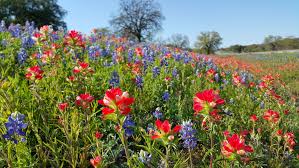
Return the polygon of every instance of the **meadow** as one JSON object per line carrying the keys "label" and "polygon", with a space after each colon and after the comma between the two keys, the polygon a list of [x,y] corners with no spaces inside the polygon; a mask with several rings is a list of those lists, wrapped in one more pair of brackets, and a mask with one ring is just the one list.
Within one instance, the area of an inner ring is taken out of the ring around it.
{"label": "meadow", "polygon": [[[73,30],[67,32],[63,30],[54,31],[50,26],[43,26],[39,30],[29,23],[25,25],[12,25],[8,27],[1,25],[0,32],[0,167],[7,167],[167,167],[299,167],[299,147],[297,143],[299,139],[299,118],[295,103],[294,94],[290,93],[288,88],[294,88],[292,84],[298,73],[298,56],[265,56],[259,61],[260,56],[252,57],[242,56],[230,57],[208,56],[196,53],[149,43],[136,43],[114,35],[96,32],[88,36]],[[278,68],[280,75],[259,72],[269,67],[274,73]]]}
{"label": "meadow", "polygon": [[299,50],[291,50],[289,51],[287,50],[285,51],[260,52],[254,53],[222,53],[216,56],[223,58],[223,60],[232,60],[234,67],[242,68],[247,70],[254,74],[257,77],[261,77],[268,74],[271,74],[277,77],[282,85],[292,94],[295,99],[298,99],[299,93]]}

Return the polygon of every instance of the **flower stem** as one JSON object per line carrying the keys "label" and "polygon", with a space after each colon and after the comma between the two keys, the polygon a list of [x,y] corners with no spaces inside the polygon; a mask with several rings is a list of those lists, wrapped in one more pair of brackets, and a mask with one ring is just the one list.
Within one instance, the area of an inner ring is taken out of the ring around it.
{"label": "flower stem", "polygon": [[168,163],[169,155],[169,145],[165,146],[166,151],[165,162],[165,168],[168,168],[169,167]]}
{"label": "flower stem", "polygon": [[192,155],[192,153],[189,147],[189,151],[190,163],[190,167],[193,168]]}
{"label": "flower stem", "polygon": [[[212,149],[214,145],[213,138],[213,126],[212,121],[210,125],[211,129],[211,130],[209,134],[210,134],[210,143],[211,149]],[[211,151],[210,164],[210,168],[214,167],[213,166],[213,154]]]}

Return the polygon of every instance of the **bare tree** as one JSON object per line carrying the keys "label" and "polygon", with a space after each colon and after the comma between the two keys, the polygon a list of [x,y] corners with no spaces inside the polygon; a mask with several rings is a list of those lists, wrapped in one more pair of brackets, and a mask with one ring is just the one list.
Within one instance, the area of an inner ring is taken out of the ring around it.
{"label": "bare tree", "polygon": [[222,43],[222,39],[219,34],[218,32],[213,31],[211,32],[201,32],[201,33],[197,38],[197,42],[195,43],[195,47],[199,49],[202,52],[206,54],[213,54],[219,47]]}
{"label": "bare tree", "polygon": [[134,37],[140,42],[146,38],[150,37],[156,32],[162,29],[161,25],[164,18],[160,9],[160,5],[153,0],[120,0],[120,7],[118,16],[113,17],[110,23],[115,29],[116,31],[121,32],[124,36],[129,37]]}
{"label": "bare tree", "polygon": [[189,41],[188,36],[180,34],[173,34],[168,40],[168,45],[179,48],[183,48],[184,49],[189,47]]}

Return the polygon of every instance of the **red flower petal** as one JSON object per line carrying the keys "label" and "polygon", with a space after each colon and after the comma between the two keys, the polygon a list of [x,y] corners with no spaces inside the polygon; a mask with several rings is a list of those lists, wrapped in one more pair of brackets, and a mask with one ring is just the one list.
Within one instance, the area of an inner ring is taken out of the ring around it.
{"label": "red flower petal", "polygon": [[173,130],[174,133],[178,133],[181,129],[182,127],[179,125],[178,125],[174,127]]}
{"label": "red flower petal", "polygon": [[114,111],[114,109],[107,108],[103,108],[102,113],[103,115],[107,115],[113,113]]}

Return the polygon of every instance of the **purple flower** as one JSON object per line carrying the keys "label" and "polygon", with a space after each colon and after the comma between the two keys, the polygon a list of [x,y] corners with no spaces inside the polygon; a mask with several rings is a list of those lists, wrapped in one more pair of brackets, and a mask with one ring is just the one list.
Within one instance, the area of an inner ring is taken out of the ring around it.
{"label": "purple flower", "polygon": [[98,46],[92,46],[88,47],[88,52],[89,58],[92,58],[90,59],[95,60],[100,54],[100,47]]}
{"label": "purple flower", "polygon": [[163,94],[162,98],[164,101],[168,101],[170,99],[170,95],[168,91],[165,91]]}
{"label": "purple flower", "polygon": [[120,81],[118,73],[115,71],[113,71],[111,78],[109,81],[109,82],[112,87],[116,87],[119,86]]}
{"label": "purple flower", "polygon": [[20,64],[24,64],[24,63],[26,60],[28,56],[25,49],[23,48],[21,48],[17,55],[17,59],[19,63]]}
{"label": "purple flower", "polygon": [[218,82],[219,82],[219,74],[217,72],[214,76],[215,81]]}
{"label": "purple flower", "polygon": [[129,115],[127,116],[126,117],[126,118],[123,124],[123,126],[122,126],[125,131],[125,135],[128,137],[132,136],[134,133],[134,129],[135,125],[134,121],[133,121],[131,116]]}
{"label": "purple flower", "polygon": [[194,149],[197,145],[197,138],[195,137],[196,131],[196,130],[192,128],[193,125],[191,121],[184,121],[182,125],[182,129],[180,130],[180,134],[183,141],[183,147],[189,149]]}
{"label": "purple flower", "polygon": [[152,69],[153,75],[154,79],[155,78],[160,75],[160,68],[156,66]]}
{"label": "purple flower", "polygon": [[[27,133],[23,132],[23,129],[27,128],[28,124],[26,123],[24,123],[25,115],[24,115],[20,113],[12,113],[8,118],[8,122],[5,123],[5,126],[7,130],[7,133],[2,136],[5,138],[5,139],[13,141],[16,145],[18,142],[18,137],[21,136],[26,136],[26,134]],[[22,141],[24,141],[24,137],[22,137]]]}
{"label": "purple flower", "polygon": [[5,32],[7,30],[5,25],[5,21],[3,20],[1,20],[0,27],[0,32]]}
{"label": "purple flower", "polygon": [[143,86],[143,80],[142,76],[138,75],[137,77],[136,75],[136,81],[135,82],[138,88],[142,88]]}
{"label": "purple flower", "polygon": [[172,77],[175,78],[177,77],[178,73],[177,68],[175,66],[172,71]]}
{"label": "purple flower", "polygon": [[128,61],[129,63],[132,62],[134,53],[135,52],[131,49],[129,49],[128,52]]}
{"label": "purple flower", "polygon": [[25,36],[24,36],[21,38],[22,42],[22,47],[25,48],[29,48],[33,46],[35,42],[31,37],[32,36],[27,35]]}
{"label": "purple flower", "polygon": [[17,25],[11,24],[8,28],[8,30],[11,34],[14,38],[15,37],[19,38],[21,35],[21,27],[18,23]]}
{"label": "purple flower", "polygon": [[157,107],[153,113],[154,117],[157,119],[161,119],[163,117],[163,113],[161,112],[160,107]]}
{"label": "purple flower", "polygon": [[152,155],[145,151],[141,150],[139,153],[139,155],[138,160],[145,164],[150,165],[150,163],[152,159]]}

